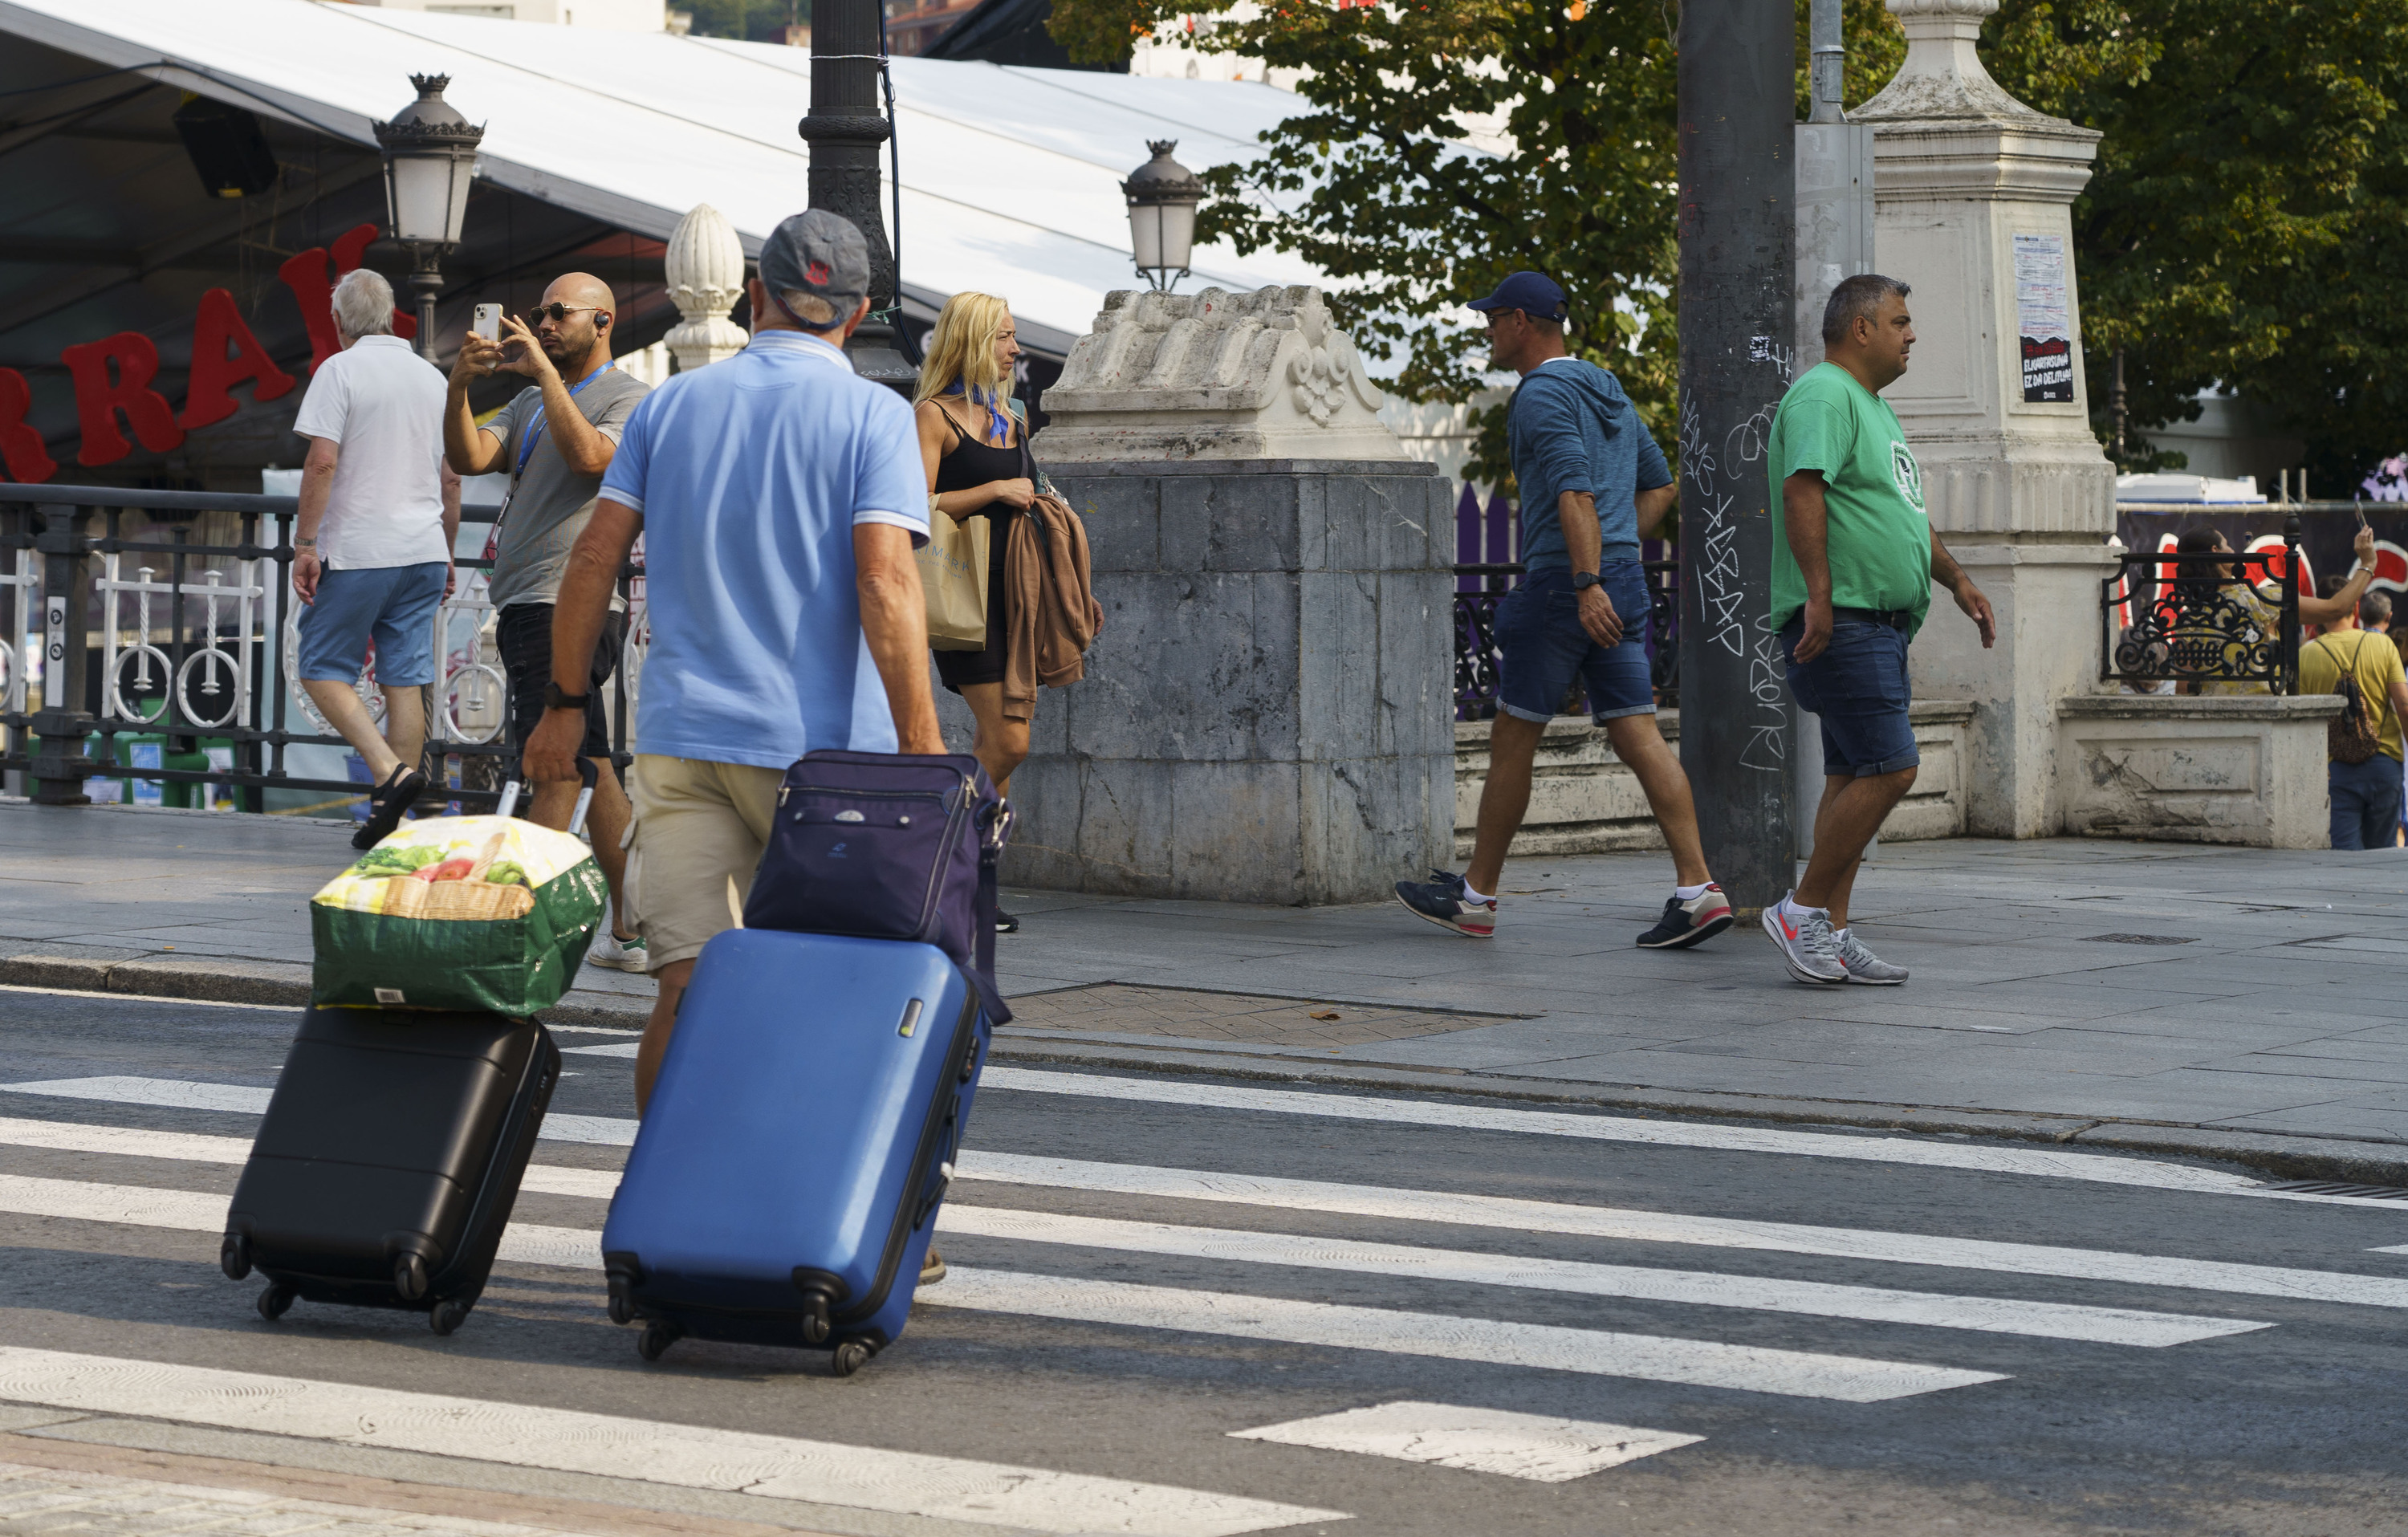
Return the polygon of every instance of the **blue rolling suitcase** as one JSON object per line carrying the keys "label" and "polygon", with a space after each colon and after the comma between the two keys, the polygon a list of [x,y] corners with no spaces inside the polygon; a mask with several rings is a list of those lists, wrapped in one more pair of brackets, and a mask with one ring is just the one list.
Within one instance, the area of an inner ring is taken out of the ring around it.
{"label": "blue rolling suitcase", "polygon": [[978,986],[940,948],[917,942],[750,928],[721,933],[703,951],[602,1237],[612,1318],[645,1322],[638,1351],[650,1361],[681,1337],[828,1348],[837,1374],[848,1375],[901,1335],[992,1032]]}

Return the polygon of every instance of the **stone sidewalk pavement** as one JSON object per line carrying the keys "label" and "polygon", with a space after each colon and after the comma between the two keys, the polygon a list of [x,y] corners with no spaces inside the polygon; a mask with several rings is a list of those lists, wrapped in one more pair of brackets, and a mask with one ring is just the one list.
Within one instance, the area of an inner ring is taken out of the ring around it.
{"label": "stone sidewalk pavement", "polygon": [[[1630,942],[1661,906],[1668,878],[1660,854],[1535,857],[1511,865],[1498,938],[1476,942],[1425,925],[1393,905],[1300,910],[1010,892],[1025,932],[999,941],[998,976],[1021,1017],[1005,1034],[1014,1056],[1544,1095],[1691,1112],[1970,1129],[2198,1151],[2303,1169],[2352,1164],[2408,1185],[2408,853],[2278,852],[2082,840],[1957,840],[1885,846],[1859,883],[1855,922],[1870,944],[1914,973],[1904,988],[1809,988],[1790,982],[1762,934],[1742,927],[1688,954],[1641,953]],[[344,826],[291,819],[113,808],[62,810],[0,800],[0,983],[288,1002],[306,991],[308,896],[350,857]],[[559,1013],[563,1021],[627,1026],[648,1002],[650,983],[589,967]],[[2313,1138],[2329,1156],[2292,1158]]]}

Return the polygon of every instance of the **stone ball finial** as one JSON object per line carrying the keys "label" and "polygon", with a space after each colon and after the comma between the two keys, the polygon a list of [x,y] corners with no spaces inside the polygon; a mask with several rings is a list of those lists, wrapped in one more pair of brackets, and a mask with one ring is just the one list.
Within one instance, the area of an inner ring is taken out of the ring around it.
{"label": "stone ball finial", "polygon": [[719,361],[743,349],[749,339],[728,316],[744,289],[746,266],[742,244],[727,218],[709,203],[695,206],[677,225],[666,247],[664,266],[669,294],[683,319],[665,338],[681,371]]}

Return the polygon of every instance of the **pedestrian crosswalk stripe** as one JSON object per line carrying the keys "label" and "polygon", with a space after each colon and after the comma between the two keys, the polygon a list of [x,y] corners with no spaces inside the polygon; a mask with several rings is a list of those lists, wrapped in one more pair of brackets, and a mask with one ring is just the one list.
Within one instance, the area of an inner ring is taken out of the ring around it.
{"label": "pedestrian crosswalk stripe", "polygon": [[2408,1308],[2408,1280],[2314,1270],[2087,1249],[1572,1204],[1524,1199],[994,1153],[965,1153],[957,1164],[959,1179],[1152,1197],[1163,1197],[1410,1221],[1552,1232],[1609,1239],[1802,1254],[2392,1308]]}
{"label": "pedestrian crosswalk stripe", "polygon": [[1945,1295],[1782,1279],[1592,1263],[1248,1230],[1189,1227],[949,1203],[939,1214],[940,1231],[959,1235],[1372,1274],[1415,1280],[1455,1282],[2147,1347],[2165,1347],[2273,1327],[2261,1322],[2014,1300]]}
{"label": "pedestrian crosswalk stripe", "polygon": [[[2355,1305],[2408,1308],[2408,1280],[2289,1267],[1613,1208],[1491,1196],[996,1153],[965,1152],[956,1163],[959,1180],[1208,1201],[1408,1221],[1548,1232],[1633,1242],[1686,1244],[2027,1274]],[[0,1118],[0,1142],[239,1164],[249,1152],[247,1140]],[[607,1200],[616,1188],[617,1171],[531,1164],[523,1189]],[[970,1193],[957,1185],[953,1202],[960,1206]]]}
{"label": "pedestrian crosswalk stripe", "polygon": [[0,1090],[22,1094],[189,1110],[259,1114],[266,1110],[272,1090],[265,1087],[130,1076],[103,1076],[83,1078],[0,1084]]}
{"label": "pedestrian crosswalk stripe", "polygon": [[[1308,1344],[1865,1402],[2000,1379],[1996,1373],[1665,1337],[1512,1323],[1379,1308],[1352,1307],[1237,1294],[1084,1281],[953,1265],[942,1291],[919,1294],[919,1303],[1125,1327],[1178,1329]],[[225,1228],[226,1198],[211,1194],[0,1174],[0,1209],[17,1214],[216,1233]],[[506,1231],[498,1257],[505,1261],[592,1270],[599,1268],[599,1231],[513,1222]]]}
{"label": "pedestrian crosswalk stripe", "polygon": [[[1148,1222],[1127,1222],[970,1204],[959,1190],[939,1217],[944,1231],[1015,1240],[1504,1286],[2158,1348],[2271,1327],[2264,1322],[1640,1267],[1607,1265]],[[239,1139],[0,1118],[0,1142],[228,1163],[243,1162],[249,1145]],[[78,1182],[23,1180],[0,1184],[0,1209],[47,1215],[79,1215],[76,1189],[47,1190],[54,1185],[108,1193],[104,1199],[127,1210],[175,1193]],[[596,1262],[593,1236],[580,1229],[513,1223],[508,1231],[502,1257],[530,1263],[586,1266]],[[1007,1178],[1014,1163],[1038,1165],[1039,1184],[1110,1188],[1081,1172],[1128,1169],[970,1153],[963,1157],[964,1179]],[[523,1189],[608,1200],[620,1178],[615,1171],[530,1165]],[[1135,1168],[1137,1177],[1188,1174],[1192,1183],[1148,1193],[1193,1196],[1200,1181],[1218,1190],[1243,1177]],[[1508,1200],[1499,1226],[1547,1231],[1545,1221],[1517,1221],[1526,1208],[1580,1213],[1600,1210]],[[1493,1199],[1403,1190],[1414,1210],[1383,1214],[1433,1221],[1431,1202]],[[1311,1198],[1278,1204],[1309,1210]],[[183,1226],[181,1215],[150,1226]],[[1044,1176],[1068,1169],[1068,1180]]]}
{"label": "pedestrian crosswalk stripe", "polygon": [[1386,1122],[1440,1128],[1612,1141],[1689,1148],[1865,1160],[1966,1171],[2069,1179],[2206,1194],[2258,1194],[2259,1182],[2228,1172],[2119,1156],[1754,1128],[1259,1087],[1188,1080],[1146,1080],[989,1065],[981,1081],[983,1089],[1100,1098],[1198,1108]]}
{"label": "pedestrian crosswalk stripe", "polygon": [[747,1494],[991,1526],[1064,1533],[1120,1531],[1175,1537],[1223,1537],[1308,1522],[1349,1519],[1346,1513],[1085,1474],[521,1404],[99,1356],[0,1346],[0,1400],[94,1414],[120,1415],[340,1444]]}
{"label": "pedestrian crosswalk stripe", "polygon": [[[1395,1121],[1436,1127],[1646,1142],[1662,1145],[1841,1157],[2083,1180],[2197,1194],[2226,1194],[2310,1203],[2400,1210],[2395,1201],[2277,1190],[2244,1176],[2146,1159],[1857,1137],[1836,1133],[1778,1131],[1550,1112],[1524,1111],[1042,1071],[989,1065],[981,1086],[1008,1091],[1096,1095],[1226,1109]],[[0,1091],[112,1102],[256,1114],[265,1111],[268,1089],[125,1075],[0,1084]],[[632,1146],[638,1122],[629,1118],[550,1113],[540,1128],[541,1140],[604,1145]]]}
{"label": "pedestrian crosswalk stripe", "polygon": [[1484,1408],[1403,1401],[1228,1433],[1234,1438],[1375,1456],[1549,1483],[1565,1482],[1641,1458],[1699,1443],[1704,1438],[1694,1435]]}
{"label": "pedestrian crosswalk stripe", "polygon": [[1555,1371],[1851,1402],[1874,1402],[2005,1379],[2001,1373],[1679,1338],[1576,1329],[1242,1294],[954,1266],[943,1285],[918,1294],[914,1304],[1104,1325],[1129,1327]]}

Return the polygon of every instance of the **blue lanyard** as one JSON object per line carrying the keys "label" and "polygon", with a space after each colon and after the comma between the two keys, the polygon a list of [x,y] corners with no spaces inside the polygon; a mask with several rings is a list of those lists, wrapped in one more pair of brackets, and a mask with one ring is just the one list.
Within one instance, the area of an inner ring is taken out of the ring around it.
{"label": "blue lanyard", "polygon": [[[523,472],[535,448],[540,440],[547,409],[540,403],[523,438],[513,475],[513,487]],[[572,399],[586,387],[616,366],[613,359],[567,390]]]}

